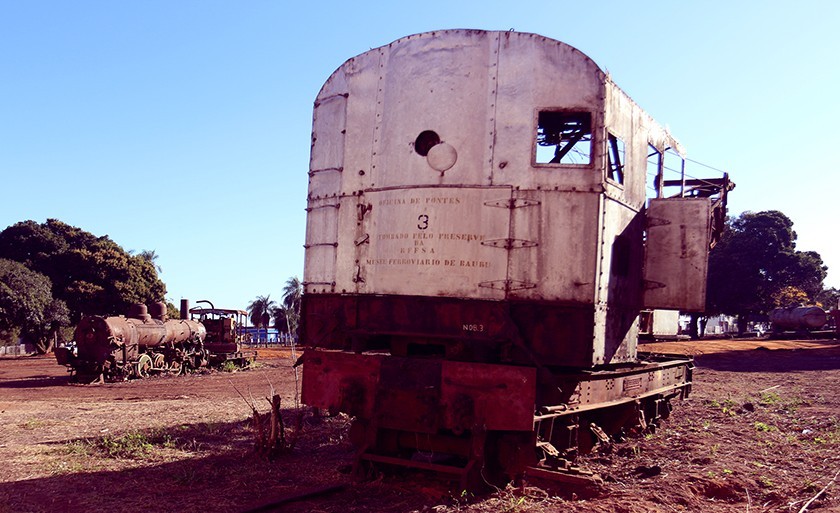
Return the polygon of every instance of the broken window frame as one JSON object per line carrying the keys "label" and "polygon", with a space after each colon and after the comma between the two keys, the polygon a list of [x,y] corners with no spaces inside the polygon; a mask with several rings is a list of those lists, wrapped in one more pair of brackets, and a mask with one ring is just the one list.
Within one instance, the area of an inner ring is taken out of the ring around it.
{"label": "broken window frame", "polygon": [[[539,109],[536,113],[534,136],[534,150],[532,154],[533,166],[538,167],[588,167],[592,165],[594,144],[593,115],[591,111],[580,109]],[[546,127],[554,124],[554,133],[546,135]],[[554,154],[549,159],[546,155],[553,146]],[[584,160],[580,162],[570,161],[575,157]]]}
{"label": "broken window frame", "polygon": [[649,199],[662,197],[662,189],[664,165],[664,154],[655,146],[649,142],[647,149],[646,178],[646,198]]}
{"label": "broken window frame", "polygon": [[607,158],[606,177],[607,181],[623,186],[625,182],[626,171],[626,145],[623,140],[611,132],[608,132],[607,143]]}

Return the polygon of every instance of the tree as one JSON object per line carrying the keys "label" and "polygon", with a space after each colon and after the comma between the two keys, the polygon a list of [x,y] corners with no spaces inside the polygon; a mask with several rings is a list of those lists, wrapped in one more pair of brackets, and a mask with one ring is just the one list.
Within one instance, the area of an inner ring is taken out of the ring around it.
{"label": "tree", "polygon": [[709,262],[707,297],[707,313],[721,313],[739,316],[739,328],[745,327],[747,315],[768,313],[780,301],[793,298],[801,301],[804,296],[808,302],[814,302],[823,289],[822,285],[827,269],[818,253],[812,251],[802,252],[795,249],[796,234],[793,230],[793,222],[780,211],[746,212],[737,217],[729,219],[720,241],[711,252]]}
{"label": "tree", "polygon": [[287,279],[283,291],[283,298],[282,302],[287,329],[290,336],[297,336],[300,317],[301,300],[303,291],[303,287],[301,282],[296,275]]}
{"label": "tree", "polygon": [[817,305],[826,310],[834,310],[838,309],[838,301],[840,301],[840,292],[837,288],[831,287],[823,290],[818,296],[816,302]]}
{"label": "tree", "polygon": [[258,328],[267,327],[270,319],[272,309],[276,306],[276,302],[270,299],[270,294],[265,296],[259,296],[246,307],[252,324]]}
{"label": "tree", "polygon": [[781,308],[803,306],[810,302],[808,296],[801,288],[794,286],[786,286],[774,293],[772,297],[774,307]]}
{"label": "tree", "polygon": [[71,319],[76,322],[85,314],[124,314],[131,304],[163,300],[166,292],[165,284],[159,279],[154,262],[155,255],[131,255],[107,236],[97,237],[85,231],[54,219],[50,219],[42,224],[31,221],[17,223],[0,232],[0,257],[16,261],[35,271],[45,275],[52,281],[52,293],[55,298],[64,301],[69,309]]}
{"label": "tree", "polygon": [[159,256],[155,250],[142,250],[137,256],[153,265],[158,273],[162,273],[162,269],[160,265],[156,263]]}
{"label": "tree", "polygon": [[14,338],[14,333],[18,333],[35,344],[40,353],[51,351],[53,336],[64,326],[69,325],[69,312],[65,303],[52,297],[52,285],[48,277],[29,269],[21,263],[5,259],[0,259],[0,331],[5,333],[4,339]]}
{"label": "tree", "polygon": [[282,305],[272,308],[271,314],[275,328],[282,332],[289,333],[289,325],[288,320],[286,314],[286,309]]}

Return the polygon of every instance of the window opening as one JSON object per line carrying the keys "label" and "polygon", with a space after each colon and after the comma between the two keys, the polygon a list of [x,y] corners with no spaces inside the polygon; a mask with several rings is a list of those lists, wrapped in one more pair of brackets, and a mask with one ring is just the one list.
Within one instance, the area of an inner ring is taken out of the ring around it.
{"label": "window opening", "polygon": [[613,134],[609,134],[608,139],[609,146],[608,157],[608,178],[620,184],[624,183],[625,148],[624,142]]}
{"label": "window opening", "polygon": [[662,179],[659,175],[662,165],[662,153],[652,145],[648,144],[648,148],[646,172],[646,198],[657,198],[662,196],[661,191],[661,183]]}
{"label": "window opening", "polygon": [[536,138],[536,154],[535,163],[540,164],[559,164],[588,165],[591,160],[592,128],[591,123],[591,114],[587,112],[573,112],[541,111],[538,115],[538,122]]}
{"label": "window opening", "polygon": [[669,148],[665,150],[663,157],[663,197],[682,197],[684,194],[683,182],[685,174],[685,160],[674,149]]}

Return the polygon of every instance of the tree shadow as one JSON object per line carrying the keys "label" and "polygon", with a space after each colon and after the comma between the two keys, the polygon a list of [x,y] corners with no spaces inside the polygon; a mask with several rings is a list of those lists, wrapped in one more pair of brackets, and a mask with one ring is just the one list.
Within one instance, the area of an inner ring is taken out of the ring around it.
{"label": "tree shadow", "polygon": [[[254,440],[249,421],[222,423],[197,423],[95,438],[83,438],[47,443],[49,456],[45,464],[53,475],[0,484],[0,511],[18,512],[161,511],[201,512],[260,511],[388,511],[404,513],[440,504],[446,495],[446,487],[430,487],[403,480],[378,479],[374,481],[355,483],[349,474],[354,452],[346,438],[347,418],[308,417],[298,433],[289,433],[297,438],[295,448],[271,461],[258,457],[253,450]],[[291,422],[294,413],[284,410],[283,416]]]}
{"label": "tree shadow", "polygon": [[800,349],[772,349],[761,348],[749,350],[732,351],[699,355],[695,357],[696,366],[715,370],[739,372],[786,372],[832,370],[840,369],[840,345],[835,347]]}
{"label": "tree shadow", "polygon": [[6,380],[0,380],[0,389],[5,388],[40,388],[58,386],[67,386],[70,382],[70,374],[62,376],[38,375],[20,379]]}

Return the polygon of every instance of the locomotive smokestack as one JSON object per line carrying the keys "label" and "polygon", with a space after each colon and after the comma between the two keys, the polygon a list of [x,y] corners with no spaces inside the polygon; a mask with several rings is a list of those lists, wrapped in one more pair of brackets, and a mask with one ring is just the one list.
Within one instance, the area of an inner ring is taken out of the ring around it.
{"label": "locomotive smokestack", "polygon": [[180,304],[180,319],[184,320],[188,319],[189,313],[189,300],[187,299],[181,299]]}

